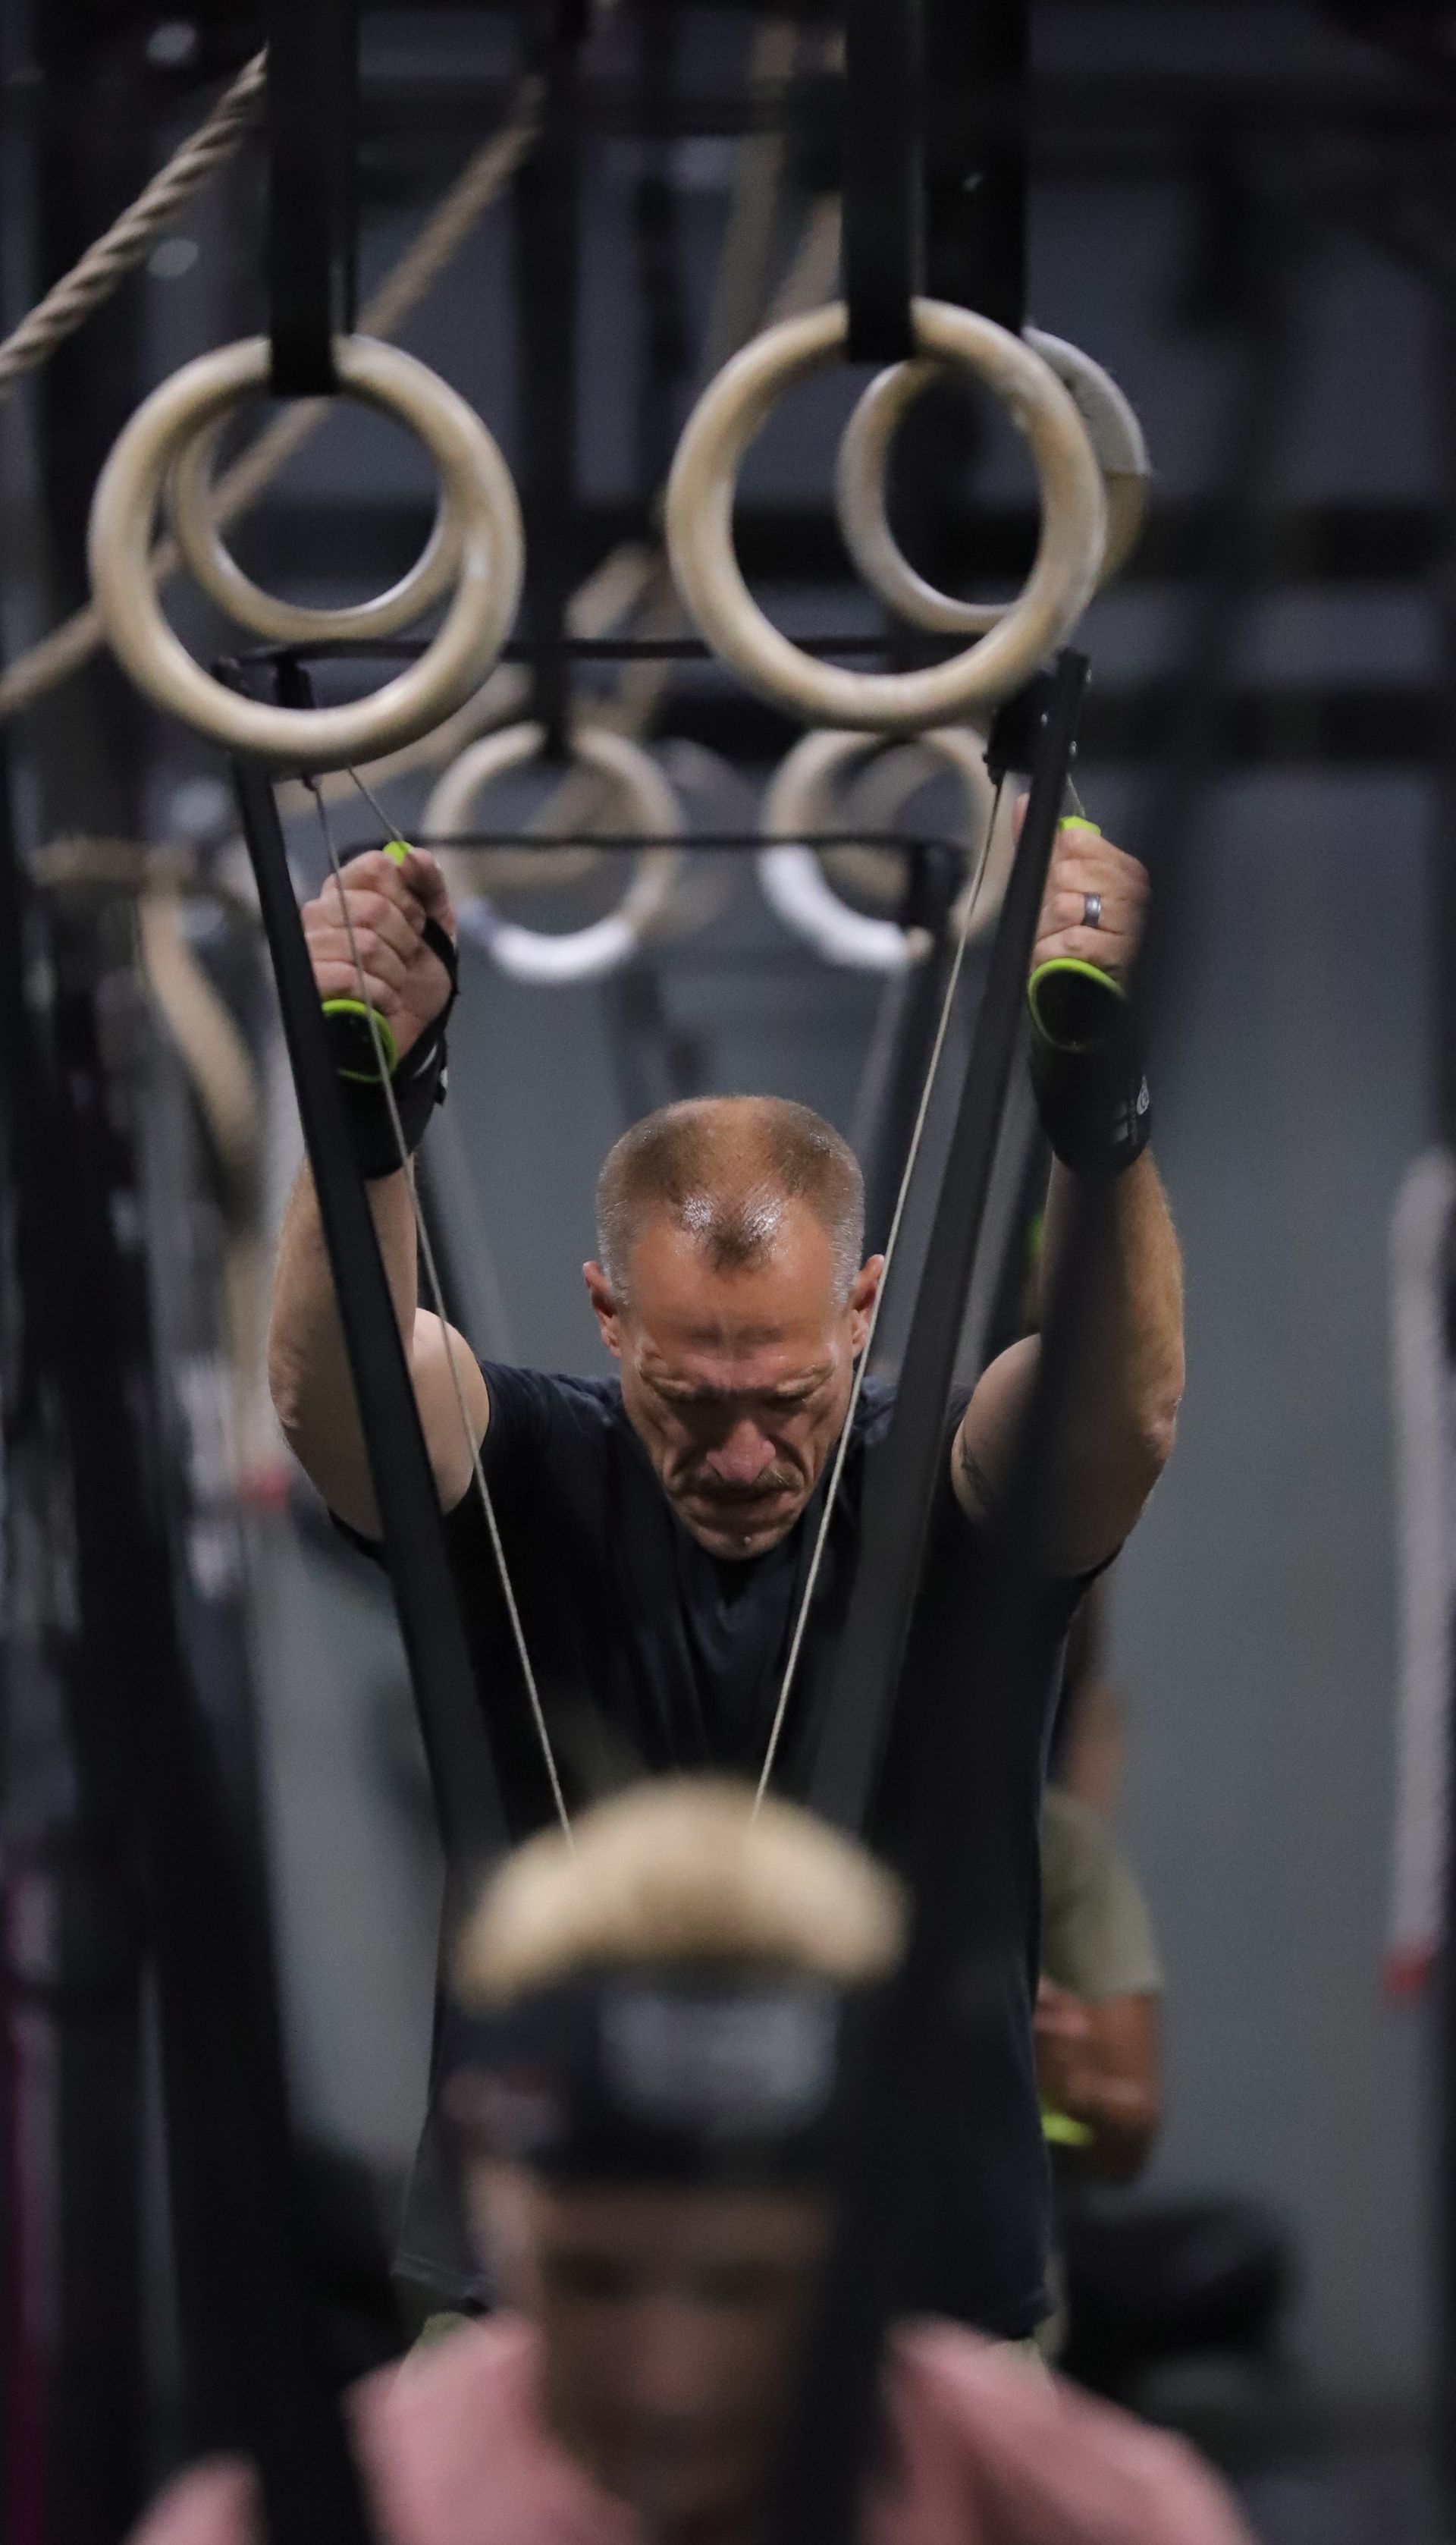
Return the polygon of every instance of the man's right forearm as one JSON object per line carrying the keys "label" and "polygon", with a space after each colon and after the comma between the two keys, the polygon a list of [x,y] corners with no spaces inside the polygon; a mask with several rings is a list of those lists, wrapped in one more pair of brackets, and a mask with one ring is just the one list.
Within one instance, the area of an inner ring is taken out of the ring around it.
{"label": "man's right forearm", "polygon": [[[362,1527],[372,1526],[373,1502],[365,1450],[313,1178],[305,1161],[290,1193],[283,1227],[269,1333],[269,1377],[274,1404],[290,1446],[331,1507]],[[366,1186],[385,1270],[407,1355],[412,1351],[417,1305],[417,1259],[415,1225],[408,1180],[403,1172]]]}

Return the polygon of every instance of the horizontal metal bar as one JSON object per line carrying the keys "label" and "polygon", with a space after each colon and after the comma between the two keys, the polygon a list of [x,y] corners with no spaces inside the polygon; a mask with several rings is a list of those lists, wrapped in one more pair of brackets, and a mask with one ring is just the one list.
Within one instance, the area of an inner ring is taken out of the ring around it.
{"label": "horizontal metal bar", "polygon": [[512,850],[556,851],[567,845],[633,853],[662,848],[708,852],[756,852],[780,844],[819,850],[845,847],[869,848],[904,854],[936,851],[960,858],[969,854],[966,841],[900,831],[850,829],[834,831],[802,831],[770,836],[761,831],[654,833],[634,832],[483,832],[443,835],[409,832],[411,845],[432,850]]}
{"label": "horizontal metal bar", "polygon": [[[1445,707],[1435,685],[1362,684],[1286,684],[1245,689],[1221,712],[1220,759],[1224,765],[1241,768],[1417,769],[1434,763]],[[801,725],[764,702],[727,691],[677,692],[665,701],[654,727],[655,739],[688,738],[732,760],[761,766],[776,763],[801,735]],[[1082,719],[1078,766],[1140,765],[1156,758],[1169,707],[1169,684],[1161,681],[1092,688]]]}
{"label": "horizontal metal bar", "polygon": [[[1261,587],[1394,586],[1426,578],[1444,552],[1445,534],[1437,508],[1418,499],[1374,499],[1286,506],[1261,526],[1257,577]],[[434,515],[430,503],[383,492],[377,497],[333,501],[283,494],[264,498],[236,541],[250,573],[283,589],[337,574],[343,559],[362,585],[392,581],[427,540]],[[823,505],[755,503],[739,507],[735,520],[737,552],[748,579],[789,587],[801,583],[851,588],[826,485]],[[1023,578],[1035,550],[1039,519],[1033,507],[993,503],[950,510],[935,564],[936,576],[952,589]],[[1117,592],[1183,579],[1206,554],[1209,511],[1202,499],[1158,497],[1136,552],[1119,575]],[[655,538],[646,504],[588,501],[579,512],[584,573],[623,540]]]}

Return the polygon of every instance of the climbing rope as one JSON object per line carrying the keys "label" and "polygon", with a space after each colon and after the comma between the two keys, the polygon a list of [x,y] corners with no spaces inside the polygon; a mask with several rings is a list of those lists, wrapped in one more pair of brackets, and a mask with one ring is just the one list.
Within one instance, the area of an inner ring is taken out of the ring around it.
{"label": "climbing rope", "polygon": [[219,99],[208,116],[134,200],[0,344],[0,400],[7,396],[20,379],[36,369],[110,297],[204,182],[234,156],[259,115],[266,93],[266,52],[258,52]]}
{"label": "climbing rope", "polygon": [[[359,313],[359,333],[388,341],[431,288],[480,217],[508,184],[534,141],[539,120],[543,83],[534,75],[522,80],[507,123],[472,158],[418,236]],[[16,714],[82,667],[106,642],[96,606],[88,604],[0,674],[0,719]],[[246,510],[317,428],[329,410],[330,400],[302,400],[277,419],[225,474],[217,487],[214,520],[224,525]],[[149,568],[154,583],[164,583],[180,562],[176,542],[166,537],[152,549]]]}

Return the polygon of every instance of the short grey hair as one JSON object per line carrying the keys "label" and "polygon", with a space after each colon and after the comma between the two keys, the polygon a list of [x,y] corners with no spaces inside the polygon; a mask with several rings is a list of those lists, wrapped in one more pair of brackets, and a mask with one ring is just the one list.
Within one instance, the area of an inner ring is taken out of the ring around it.
{"label": "short grey hair", "polygon": [[630,1255],[649,1217],[662,1210],[701,1243],[715,1270],[731,1271],[758,1262],[769,1251],[790,1201],[804,1202],[831,1236],[840,1298],[847,1299],[863,1259],[864,1182],[854,1153],[830,1123],[808,1107],[779,1098],[733,1097],[690,1100],[658,1109],[629,1128],[614,1144],[603,1165],[597,1188],[598,1255],[618,1303],[626,1303]]}

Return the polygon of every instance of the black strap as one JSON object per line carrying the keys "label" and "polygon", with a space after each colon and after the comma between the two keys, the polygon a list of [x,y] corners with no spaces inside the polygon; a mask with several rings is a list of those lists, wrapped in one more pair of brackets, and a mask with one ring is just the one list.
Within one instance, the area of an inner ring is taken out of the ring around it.
{"label": "black strap", "polygon": [[921,0],[847,0],[845,23],[846,67],[843,181],[845,288],[849,314],[847,357],[851,361],[892,363],[915,353],[911,299],[922,288],[923,226],[921,50]]}
{"label": "black strap", "polygon": [[271,386],[277,395],[327,395],[337,388],[331,339],[354,325],[358,63],[358,0],[270,0],[268,15],[267,135],[269,163],[267,273],[272,350]]}
{"label": "black strap", "polygon": [[977,311],[1018,334],[1026,316],[1027,96],[1030,0],[926,0],[926,163],[927,287],[931,295]]}
{"label": "black strap", "polygon": [[445,1545],[437,1493],[365,1190],[349,1144],[343,1103],[292,886],[272,780],[256,763],[234,762],[233,778],[274,968],[307,1153],[312,1170],[400,1624],[448,1865],[457,1887],[467,1888],[507,1846],[507,1822]]}
{"label": "black strap", "polygon": [[521,621],[532,648],[530,715],[544,728],[546,755],[559,761],[566,755],[571,707],[571,663],[565,647],[567,608],[579,572],[577,455],[580,174],[577,51],[586,21],[577,0],[557,0],[550,37],[538,55],[545,85],[538,138],[515,182],[515,267],[519,370],[519,481],[526,547]]}
{"label": "black strap", "polygon": [[858,1832],[866,1823],[893,1714],[944,1443],[946,1409],[966,1293],[982,1223],[1016,1041],[1045,878],[1064,798],[1077,719],[1089,669],[1087,657],[1068,648],[1058,658],[1040,734],[1027,811],[998,926],[889,1431],[866,1467],[860,1559],[808,1795],[812,1808],[847,1830]]}
{"label": "black strap", "polygon": [[[144,1873],[149,1934],[158,1973],[168,2164],[191,2447],[244,2451],[260,2469],[268,2532],[278,2545],[370,2545],[371,2532],[330,2376],[291,2157],[263,1865],[246,1817],[232,1808],[217,1727],[194,1699],[183,1655],[142,1392],[134,1385],[123,1305],[136,1269],[124,1258],[110,1200],[101,1070],[58,1067],[47,1002],[36,999],[34,979],[51,977],[52,950],[7,836],[0,838],[0,1026],[9,1174],[30,1321],[28,1384],[41,1390],[70,1451],[72,1493],[67,1526],[87,1629],[110,1653],[110,1698]],[[8,790],[0,764],[0,830],[8,812]]]}

